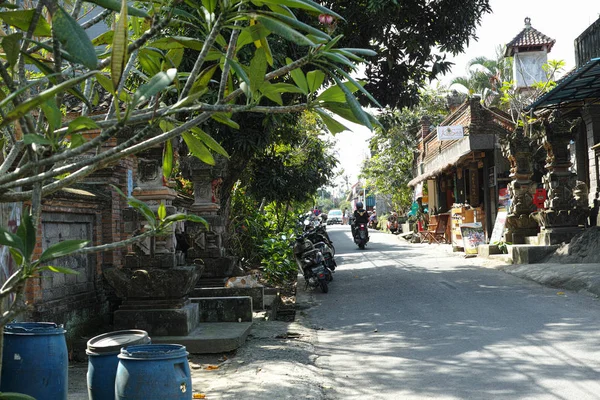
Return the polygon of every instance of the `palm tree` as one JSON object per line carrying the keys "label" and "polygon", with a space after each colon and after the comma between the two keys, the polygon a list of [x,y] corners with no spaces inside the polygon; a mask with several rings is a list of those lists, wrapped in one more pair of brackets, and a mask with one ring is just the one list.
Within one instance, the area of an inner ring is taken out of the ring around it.
{"label": "palm tree", "polygon": [[495,105],[499,103],[498,97],[499,91],[503,84],[503,82],[510,81],[511,77],[511,64],[512,60],[504,57],[500,47],[497,50],[497,59],[492,59],[485,57],[477,57],[469,61],[467,65],[468,76],[455,77],[451,82],[450,87],[456,85],[461,87],[466,90],[468,96],[471,97],[475,95],[479,95],[486,106]]}

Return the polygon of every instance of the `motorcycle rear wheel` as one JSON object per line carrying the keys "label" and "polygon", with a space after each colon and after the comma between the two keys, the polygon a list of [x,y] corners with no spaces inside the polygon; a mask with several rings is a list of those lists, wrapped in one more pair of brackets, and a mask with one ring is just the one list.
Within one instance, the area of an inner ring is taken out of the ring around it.
{"label": "motorcycle rear wheel", "polygon": [[364,250],[365,248],[365,244],[361,244],[363,243],[359,244],[359,249]]}
{"label": "motorcycle rear wheel", "polygon": [[323,293],[328,293],[328,283],[325,281],[320,281],[320,287]]}

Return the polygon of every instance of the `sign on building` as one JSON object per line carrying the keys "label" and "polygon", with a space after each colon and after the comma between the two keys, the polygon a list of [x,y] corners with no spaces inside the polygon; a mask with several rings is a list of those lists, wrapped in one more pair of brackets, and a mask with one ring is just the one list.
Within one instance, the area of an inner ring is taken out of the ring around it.
{"label": "sign on building", "polygon": [[456,126],[437,126],[437,136],[439,141],[446,140],[456,140],[460,139],[464,137],[463,126],[460,125]]}

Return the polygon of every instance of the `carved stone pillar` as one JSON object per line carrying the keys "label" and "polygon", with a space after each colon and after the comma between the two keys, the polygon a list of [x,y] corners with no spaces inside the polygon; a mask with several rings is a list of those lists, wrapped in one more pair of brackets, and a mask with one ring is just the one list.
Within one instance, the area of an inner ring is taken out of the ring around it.
{"label": "carved stone pillar", "polygon": [[542,227],[540,234],[541,242],[548,245],[569,242],[572,237],[584,228],[588,213],[587,204],[587,194],[582,193],[588,189],[577,183],[575,172],[570,171],[571,163],[568,145],[573,136],[572,133],[580,120],[570,121],[565,119],[555,110],[544,124],[545,132],[545,141],[544,145],[547,151],[547,162],[546,167],[548,172],[543,179],[544,187],[547,191],[548,195],[545,205],[547,209],[536,214],[536,218]]}
{"label": "carved stone pillar", "polygon": [[201,259],[204,266],[203,276],[207,278],[218,278],[232,276],[234,269],[237,265],[237,259],[227,256],[223,243],[223,237],[226,233],[226,218],[220,214],[220,187],[226,167],[226,159],[215,155],[215,165],[209,165],[190,155],[189,157],[182,157],[181,162],[182,173],[185,178],[192,181],[194,189],[194,201],[189,211],[202,217],[208,222],[208,228],[201,224],[188,222],[185,229],[190,247],[186,254],[188,262]]}
{"label": "carved stone pillar", "polygon": [[[188,295],[195,285],[201,274],[201,268],[195,265],[178,266],[176,258],[176,244],[175,231],[172,229],[163,235],[147,239],[132,246],[134,251],[126,256],[125,268],[120,269],[114,268],[105,270],[104,274],[110,285],[114,287],[117,295],[124,301],[114,315],[114,329],[142,329],[154,336],[172,336],[187,335],[197,327],[199,318],[198,304],[190,302]],[[165,184],[162,168],[162,146],[149,149],[138,154],[137,184],[133,191],[133,196],[147,204],[155,214],[161,204],[165,204],[168,216],[177,212],[172,202],[176,197],[176,192]],[[126,229],[133,234],[143,231],[146,220],[133,209],[128,209],[123,212],[126,222]]]}
{"label": "carved stone pillar", "polygon": [[519,244],[525,243],[525,237],[538,235],[539,229],[537,222],[532,218],[531,213],[536,210],[533,200],[536,185],[531,180],[533,173],[532,154],[533,140],[524,135],[522,128],[518,128],[510,137],[501,138],[502,151],[504,155],[509,161],[511,165],[509,177],[513,180],[508,184],[508,189],[511,201],[506,223],[505,241],[510,243]]}

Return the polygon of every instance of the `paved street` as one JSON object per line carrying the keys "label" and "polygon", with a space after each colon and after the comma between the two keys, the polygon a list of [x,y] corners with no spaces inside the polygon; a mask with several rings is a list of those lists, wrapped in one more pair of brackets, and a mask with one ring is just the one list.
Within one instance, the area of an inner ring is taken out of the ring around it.
{"label": "paved street", "polygon": [[409,244],[394,236],[372,231],[371,241],[365,251],[359,251],[350,239],[349,227],[332,226],[328,228],[337,249],[338,269],[328,294],[309,292],[309,307],[303,311],[312,325],[317,328],[316,363],[324,374],[325,397],[332,399],[421,399],[425,398],[464,399],[600,399],[600,302],[588,295],[560,291],[520,279],[493,268],[480,266],[486,261],[476,258],[468,259],[447,252],[447,246]]}

